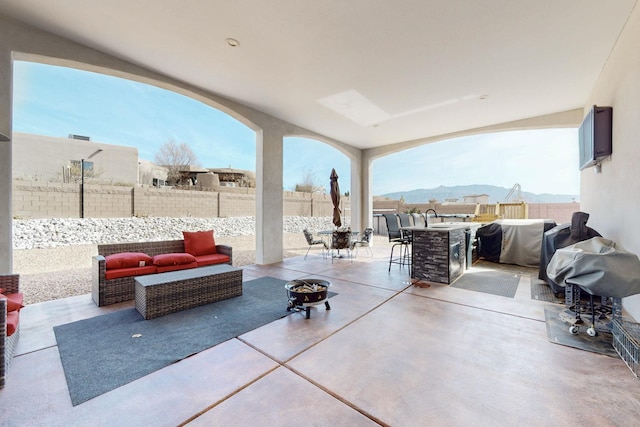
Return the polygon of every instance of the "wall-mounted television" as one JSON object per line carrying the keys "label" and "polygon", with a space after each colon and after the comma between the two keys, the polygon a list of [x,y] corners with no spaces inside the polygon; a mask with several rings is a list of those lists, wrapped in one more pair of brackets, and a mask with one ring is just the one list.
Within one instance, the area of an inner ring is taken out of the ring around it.
{"label": "wall-mounted television", "polygon": [[579,170],[596,165],[605,157],[611,155],[612,151],[612,107],[604,107],[594,105],[585,118],[579,129]]}

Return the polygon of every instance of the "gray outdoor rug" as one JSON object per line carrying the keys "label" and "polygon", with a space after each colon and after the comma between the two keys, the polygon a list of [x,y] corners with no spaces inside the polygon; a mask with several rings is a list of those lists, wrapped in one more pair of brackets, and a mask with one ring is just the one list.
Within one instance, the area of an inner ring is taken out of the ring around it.
{"label": "gray outdoor rug", "polygon": [[568,309],[557,307],[545,308],[545,314],[547,334],[548,340],[553,343],[601,354],[612,357],[619,357],[612,344],[611,322],[611,318],[600,320],[596,318],[596,323],[595,328],[598,334],[594,337],[590,337],[586,331],[590,324],[591,320],[590,314],[581,314],[584,324],[580,325],[578,334],[571,334],[569,331],[570,324],[562,320],[561,316],[566,319],[573,319],[576,315]]}
{"label": "gray outdoor rug", "polygon": [[[287,311],[287,292],[283,285],[288,281],[269,277],[244,282],[242,296],[229,299],[145,321],[135,308],[127,309],[55,327],[54,331],[72,402],[74,406],[100,395],[220,343],[243,334],[292,313]],[[317,306],[324,311],[324,305]]]}
{"label": "gray outdoor rug", "polygon": [[476,271],[468,271],[452,284],[449,286],[457,288],[513,298],[515,296],[520,278],[520,276],[511,272],[491,270],[478,270]]}
{"label": "gray outdoor rug", "polygon": [[545,302],[549,302],[559,304],[564,304],[565,300],[564,298],[564,294],[562,294],[562,298],[557,297],[550,287],[545,282],[532,278],[531,283],[531,299]]}

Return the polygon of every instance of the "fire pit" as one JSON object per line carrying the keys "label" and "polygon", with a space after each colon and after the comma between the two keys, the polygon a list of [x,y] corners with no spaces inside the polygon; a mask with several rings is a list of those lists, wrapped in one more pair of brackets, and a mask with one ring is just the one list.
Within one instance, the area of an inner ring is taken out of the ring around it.
{"label": "fire pit", "polygon": [[291,281],[285,284],[288,296],[288,304],[287,311],[306,309],[306,319],[310,319],[310,307],[323,303],[325,304],[326,310],[330,310],[330,306],[328,302],[328,289],[331,285],[329,281],[318,279],[308,278],[310,279],[299,279]]}

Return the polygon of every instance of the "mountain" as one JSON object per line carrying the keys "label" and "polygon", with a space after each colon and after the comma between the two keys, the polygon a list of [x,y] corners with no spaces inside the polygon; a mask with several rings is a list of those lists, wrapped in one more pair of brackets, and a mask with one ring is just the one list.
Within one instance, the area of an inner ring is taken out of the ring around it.
{"label": "mountain", "polygon": [[[427,203],[430,199],[435,199],[439,202],[443,202],[447,199],[457,199],[462,202],[464,196],[486,194],[489,196],[489,203],[504,202],[506,197],[512,189],[488,185],[463,185],[450,187],[442,186],[430,189],[418,189],[407,191],[388,193],[381,196],[393,199],[399,199],[403,196],[405,203]],[[580,200],[578,195],[547,194],[549,193],[537,194],[523,191],[521,194],[522,199],[528,203],[567,203]],[[519,194],[515,193],[510,197],[510,201],[515,200]]]}

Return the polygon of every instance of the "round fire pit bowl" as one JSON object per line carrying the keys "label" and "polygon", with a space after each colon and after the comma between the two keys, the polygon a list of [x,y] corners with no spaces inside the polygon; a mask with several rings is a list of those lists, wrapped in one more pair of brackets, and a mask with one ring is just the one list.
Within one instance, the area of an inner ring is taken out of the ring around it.
{"label": "round fire pit bowl", "polygon": [[288,302],[287,311],[305,309],[306,313],[306,318],[310,319],[310,308],[312,306],[324,303],[327,310],[331,310],[328,301],[328,288],[332,285],[329,281],[320,279],[308,278],[306,279],[299,279],[288,282],[285,285],[288,297]]}

